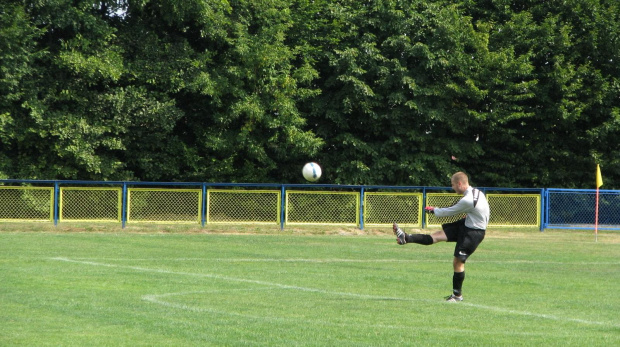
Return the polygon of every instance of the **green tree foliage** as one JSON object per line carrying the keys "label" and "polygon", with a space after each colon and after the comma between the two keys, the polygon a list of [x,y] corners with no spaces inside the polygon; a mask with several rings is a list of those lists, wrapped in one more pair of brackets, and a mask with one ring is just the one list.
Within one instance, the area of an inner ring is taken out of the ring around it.
{"label": "green tree foliage", "polygon": [[487,166],[464,165],[468,170],[488,184],[511,186],[593,188],[595,163],[600,163],[607,177],[607,188],[613,188],[618,176],[618,125],[620,72],[617,65],[620,51],[618,26],[620,10],[616,1],[581,0],[559,1],[522,1],[493,0],[489,1],[471,1],[467,8],[477,23],[491,27],[490,46],[511,45],[517,53],[527,55],[531,71],[523,77],[535,83],[530,87],[531,97],[518,101],[527,116],[510,119],[503,126],[484,137],[486,153],[483,159]]}
{"label": "green tree foliage", "polygon": [[[329,170],[335,170],[335,181],[342,183],[371,183],[376,182],[418,185],[445,185],[451,173],[460,169],[462,162],[481,161],[485,152],[479,140],[490,129],[499,127],[509,118],[523,117],[526,112],[515,102],[530,96],[533,82],[523,78],[530,70],[526,55],[517,55],[511,45],[489,48],[489,27],[476,28],[458,6],[440,2],[414,1],[379,1],[363,2],[351,1],[326,6],[332,30],[326,40],[322,64],[322,94],[313,100],[313,116],[319,124],[317,134],[329,140],[321,158]],[[341,26],[331,23],[347,23]]]}
{"label": "green tree foliage", "polygon": [[[10,106],[1,110],[11,122],[11,137],[1,142],[5,175],[20,178],[114,178],[124,166],[109,152],[124,149],[117,136],[118,132],[115,122],[105,112],[97,113],[92,107],[118,80],[124,71],[120,52],[115,44],[115,30],[101,15],[91,2],[48,1],[24,4],[16,2],[9,6],[14,11],[23,37],[30,40],[22,46],[24,57],[24,72],[20,79],[24,89],[20,96],[13,99]],[[8,21],[12,14],[5,12]]]}
{"label": "green tree foliage", "polygon": [[34,80],[34,61],[42,56],[34,43],[43,33],[31,23],[22,5],[14,4],[6,4],[0,11],[0,178],[8,178],[16,174],[14,162],[18,147],[23,147],[24,135],[20,130],[21,122],[19,114],[23,113],[22,104],[33,99],[33,86],[30,82]]}
{"label": "green tree foliage", "polygon": [[593,187],[595,163],[601,163],[606,188],[613,188],[619,173],[620,98],[620,10],[613,0],[514,1],[510,0],[371,0],[367,1],[289,0],[160,0],[126,0],[88,1],[51,0],[47,1],[6,1],[0,11],[0,177],[16,178],[254,182],[301,182],[300,168],[306,161],[317,160],[324,168],[324,183],[358,184],[447,185],[450,174],[461,169],[471,174],[475,185],[527,187]]}
{"label": "green tree foliage", "polygon": [[[317,94],[309,85],[317,72],[297,55],[297,47],[284,44],[291,24],[290,11],[285,3],[244,1],[226,2],[189,1],[181,3],[174,1],[143,1],[129,8],[123,32],[125,59],[131,73],[128,85],[140,85],[145,96],[166,102],[170,110],[162,110],[161,116],[151,120],[151,126],[138,125],[127,132],[126,162],[141,179],[156,180],[164,179],[259,182],[284,180],[291,177],[287,168],[316,153],[323,142],[310,131],[304,128],[305,120],[297,109],[297,102]],[[133,115],[136,110],[126,110]],[[152,131],[155,126],[163,127]]]}

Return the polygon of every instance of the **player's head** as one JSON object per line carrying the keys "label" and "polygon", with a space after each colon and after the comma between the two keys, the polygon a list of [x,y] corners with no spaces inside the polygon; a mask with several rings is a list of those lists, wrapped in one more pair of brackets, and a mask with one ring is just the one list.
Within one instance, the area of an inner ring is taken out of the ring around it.
{"label": "player's head", "polygon": [[457,172],[452,176],[451,181],[452,186],[453,190],[459,194],[463,194],[469,186],[468,177],[464,172]]}

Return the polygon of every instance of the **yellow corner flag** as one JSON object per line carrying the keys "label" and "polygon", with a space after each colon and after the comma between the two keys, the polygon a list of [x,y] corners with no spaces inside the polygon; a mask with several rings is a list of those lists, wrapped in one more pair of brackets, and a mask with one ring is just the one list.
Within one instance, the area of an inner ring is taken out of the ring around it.
{"label": "yellow corner flag", "polygon": [[600,167],[597,163],[596,180],[596,187],[598,188],[602,186],[603,184],[602,176],[601,174]]}

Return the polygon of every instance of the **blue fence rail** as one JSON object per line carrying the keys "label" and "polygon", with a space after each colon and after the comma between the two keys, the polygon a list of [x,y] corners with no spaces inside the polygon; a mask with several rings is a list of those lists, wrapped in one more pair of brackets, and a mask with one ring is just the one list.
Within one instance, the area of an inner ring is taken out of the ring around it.
{"label": "blue fence rail", "polygon": [[[283,230],[286,224],[294,224],[307,217],[307,224],[321,224],[322,218],[305,214],[303,209],[314,204],[324,210],[330,210],[329,199],[340,198],[343,194],[355,200],[347,208],[355,208],[352,224],[362,229],[367,225],[387,225],[386,221],[377,220],[377,213],[393,214],[385,219],[400,221],[402,217],[393,207],[395,200],[409,204],[407,218],[415,219],[411,225],[423,228],[436,225],[440,222],[420,213],[423,207],[430,204],[441,206],[438,202],[450,202],[456,197],[450,187],[355,185],[309,184],[178,182],[85,181],[73,180],[10,180],[0,180],[0,187],[34,187],[51,192],[50,206],[39,206],[40,211],[49,210],[51,219],[56,226],[67,213],[63,208],[71,208],[67,201],[63,207],[63,195],[72,190],[85,189],[95,190],[99,187],[111,187],[103,190],[113,191],[110,206],[112,215],[118,212],[118,220],[124,228],[128,221],[139,221],[140,207],[135,202],[139,193],[149,191],[141,204],[157,205],[157,191],[184,191],[191,195],[190,202],[198,197],[196,206],[192,206],[189,215],[198,211],[199,215],[193,222],[204,224],[219,222],[215,216],[208,217],[214,206],[209,206],[209,196],[215,196],[214,191],[227,189],[231,192],[249,191],[269,193],[269,204],[277,204],[278,211],[273,219]],[[558,229],[594,229],[596,190],[480,187],[489,197],[492,213],[490,226],[535,226],[542,230],[549,228]],[[599,229],[620,230],[620,191],[601,190],[599,201]],[[246,201],[244,208],[262,210],[262,201]],[[13,220],[2,216],[3,206],[14,202],[2,200],[0,195],[0,220]],[[297,211],[297,220],[291,220],[291,211]],[[253,214],[246,220],[251,223],[253,218],[263,219]],[[185,218],[184,211],[178,211],[179,219]],[[188,197],[175,197],[185,202]],[[291,200],[292,195],[302,201]],[[31,193],[27,199],[36,199]],[[113,201],[118,197],[118,207]],[[419,216],[409,213],[418,211]],[[335,204],[344,204],[335,199]],[[72,215],[73,221],[80,218]],[[130,196],[133,192],[134,196],[132,202]],[[152,219],[155,212],[150,211]],[[94,214],[104,214],[100,211]],[[335,205],[336,210],[341,206]],[[219,213],[226,213],[220,209]]]}

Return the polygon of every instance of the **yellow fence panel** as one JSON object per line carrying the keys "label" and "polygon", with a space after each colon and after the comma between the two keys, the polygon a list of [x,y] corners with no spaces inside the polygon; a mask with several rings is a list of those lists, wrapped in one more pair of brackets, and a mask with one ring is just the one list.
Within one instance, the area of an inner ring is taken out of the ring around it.
{"label": "yellow fence panel", "polygon": [[127,222],[151,222],[156,223],[160,222],[201,223],[201,213],[202,189],[167,189],[145,188],[129,188],[127,191]]}
{"label": "yellow fence panel", "polygon": [[281,196],[281,192],[277,190],[235,190],[209,189],[207,192],[207,214],[206,219],[207,223],[229,223],[274,224],[280,224]]}
{"label": "yellow fence panel", "polygon": [[541,219],[541,196],[538,194],[490,194],[487,196],[491,212],[489,226],[502,227],[540,227]]}
{"label": "yellow fence panel", "polygon": [[122,200],[122,188],[97,188],[75,187],[61,187],[59,199],[59,220],[64,221],[87,221],[110,222],[121,222]]}
{"label": "yellow fence panel", "polygon": [[370,192],[364,194],[364,214],[363,218],[365,226],[382,226],[391,225],[395,222],[402,226],[415,227],[422,228],[422,209],[423,193],[377,192]]}
{"label": "yellow fence panel", "polygon": [[[541,201],[541,196],[538,194],[488,194],[487,198],[491,212],[489,223],[489,227],[540,227]],[[455,193],[427,193],[426,206],[445,207],[454,205],[463,196]],[[464,217],[465,215],[438,218],[433,214],[427,214],[427,221],[426,225],[429,227],[440,227],[442,223],[447,223],[455,221]]]}
{"label": "yellow fence panel", "polygon": [[331,192],[309,191],[286,191],[286,216],[285,220],[286,224],[316,224],[349,225],[358,226],[360,221],[360,192]]}
{"label": "yellow fence panel", "polygon": [[53,207],[54,199],[53,197],[54,187],[0,187],[0,220],[5,221],[44,221],[46,222],[53,221],[54,212]]}

